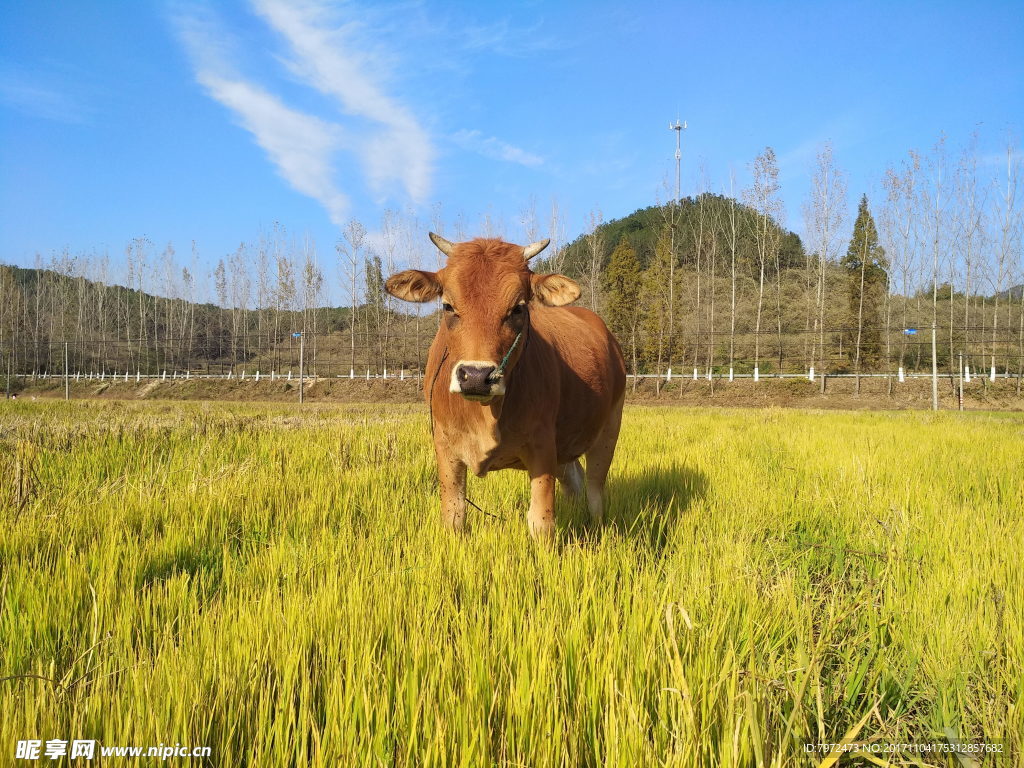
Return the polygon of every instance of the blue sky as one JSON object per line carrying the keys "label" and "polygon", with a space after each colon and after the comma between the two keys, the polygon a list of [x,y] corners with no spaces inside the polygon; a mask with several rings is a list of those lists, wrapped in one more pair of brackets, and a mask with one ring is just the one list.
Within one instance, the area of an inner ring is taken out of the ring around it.
{"label": "blue sky", "polygon": [[206,266],[280,222],[292,233],[310,235],[329,266],[340,225],[353,216],[375,231],[385,208],[408,210],[423,222],[477,234],[486,216],[511,240],[521,240],[520,214],[533,198],[543,214],[557,198],[569,238],[579,233],[593,207],[613,219],[663,198],[673,178],[674,136],[666,127],[677,115],[689,122],[683,138],[683,194],[695,192],[702,166],[713,189],[749,183],[749,162],[769,144],[778,152],[788,226],[798,231],[815,154],[824,140],[832,140],[839,165],[848,173],[851,208],[862,192],[875,193],[886,166],[901,161],[908,149],[928,150],[944,131],[955,148],[978,129],[982,154],[995,156],[1009,131],[1019,140],[1024,119],[1024,14],[1019,3],[802,3],[788,2],[562,3],[380,2],[300,3],[269,0],[218,3],[57,2],[3,2],[0,30],[0,262],[26,264],[59,248],[119,255],[130,238],[146,235],[159,251],[169,240],[184,254],[194,239]]}

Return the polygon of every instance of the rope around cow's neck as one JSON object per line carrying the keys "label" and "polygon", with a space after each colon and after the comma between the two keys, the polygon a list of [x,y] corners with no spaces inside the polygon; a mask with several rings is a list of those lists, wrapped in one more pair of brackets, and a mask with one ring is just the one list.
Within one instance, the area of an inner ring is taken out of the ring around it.
{"label": "rope around cow's neck", "polygon": [[514,340],[508,351],[496,369],[492,372],[488,378],[491,380],[496,380],[502,378],[504,375],[505,369],[512,354],[518,345],[520,340],[522,337],[525,330],[525,326],[517,335]]}

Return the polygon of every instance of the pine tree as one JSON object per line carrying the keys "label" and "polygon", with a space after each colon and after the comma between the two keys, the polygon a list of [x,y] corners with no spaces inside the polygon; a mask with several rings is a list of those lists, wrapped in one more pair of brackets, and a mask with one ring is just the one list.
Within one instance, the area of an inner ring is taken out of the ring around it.
{"label": "pine tree", "polygon": [[850,334],[855,356],[856,371],[877,366],[881,358],[882,344],[883,307],[888,285],[888,273],[889,265],[883,248],[879,245],[877,229],[865,194],[861,198],[851,240],[846,254],[839,263],[847,274],[848,284],[849,310],[857,325],[856,332]]}
{"label": "pine tree", "polygon": [[610,328],[630,354],[632,372],[636,375],[638,366],[637,335],[640,318],[640,301],[642,285],[642,275],[640,263],[636,251],[624,235],[613,251],[603,278],[608,323]]}

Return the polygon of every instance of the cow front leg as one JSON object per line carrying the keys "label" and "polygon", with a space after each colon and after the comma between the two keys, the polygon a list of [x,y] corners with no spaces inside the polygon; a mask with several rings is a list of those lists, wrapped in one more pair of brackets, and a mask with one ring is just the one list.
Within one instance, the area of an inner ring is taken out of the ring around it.
{"label": "cow front leg", "polygon": [[531,502],[528,514],[528,523],[530,532],[534,539],[548,544],[554,540],[555,530],[555,488],[557,465],[552,451],[550,455],[533,456],[528,465],[531,483]]}
{"label": "cow front leg", "polygon": [[457,532],[464,530],[466,515],[466,477],[467,467],[463,462],[449,455],[447,450],[439,446],[435,446],[437,460],[441,502],[442,521],[446,527]]}

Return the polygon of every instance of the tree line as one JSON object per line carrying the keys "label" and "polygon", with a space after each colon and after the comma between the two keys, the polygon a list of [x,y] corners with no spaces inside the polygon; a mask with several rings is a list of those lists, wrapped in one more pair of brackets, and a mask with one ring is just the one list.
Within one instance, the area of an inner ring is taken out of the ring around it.
{"label": "tree line", "polygon": [[1021,251],[1021,212],[1016,196],[1020,160],[1011,144],[993,174],[984,175],[976,152],[968,147],[953,163],[942,140],[926,155],[911,151],[903,163],[885,172],[882,199],[872,201],[862,193],[854,217],[848,216],[846,181],[828,144],[818,153],[810,195],[804,203],[804,239],[782,227],[782,203],[776,154],[769,147],[751,163],[752,185],[736,194],[709,192],[637,211],[624,219],[604,223],[595,211],[588,230],[546,263],[571,275],[583,285],[583,301],[604,315],[624,346],[630,369],[641,372],[758,373],[800,372],[860,373],[958,369],[961,353],[974,368],[1021,376],[1024,357],[1024,266]]}
{"label": "tree line", "polygon": [[[472,230],[460,216],[447,236],[459,240],[482,234],[527,242],[552,236],[550,255],[534,269],[564,272],[581,283],[583,303],[601,313],[623,344],[631,372],[715,375],[790,372],[854,373],[953,370],[964,353],[970,366],[1021,376],[1024,357],[1024,269],[1021,253],[1021,209],[1016,197],[1020,160],[1011,144],[995,164],[970,145],[952,158],[944,140],[925,153],[914,152],[885,172],[878,200],[861,194],[855,215],[848,211],[846,179],[828,144],[818,152],[804,211],[804,238],[785,228],[777,157],[768,147],[751,163],[748,187],[737,190],[735,176],[717,193],[705,179],[696,195],[651,206],[610,222],[594,209],[582,234],[568,243],[557,200],[541,214],[532,199],[512,227],[489,216]],[[382,289],[386,275],[408,266],[437,267],[439,256],[426,239],[426,229],[445,232],[437,210],[429,226],[411,214],[387,210],[373,231],[354,219],[341,230],[325,276],[325,258],[310,238],[292,236],[280,225],[204,268],[195,243],[184,260],[171,243],[159,250],[146,237],[131,240],[120,258],[63,251],[37,260],[34,268],[0,267],[0,352],[15,373],[63,370],[63,344],[68,343],[72,371],[281,370],[297,366],[298,334],[305,334],[308,370],[328,376],[420,370],[436,320],[413,307],[396,302]]]}

